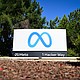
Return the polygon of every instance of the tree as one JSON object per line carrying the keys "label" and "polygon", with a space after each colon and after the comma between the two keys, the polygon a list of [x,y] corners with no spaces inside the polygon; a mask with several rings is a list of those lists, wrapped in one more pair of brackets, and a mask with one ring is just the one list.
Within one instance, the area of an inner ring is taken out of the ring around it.
{"label": "tree", "polygon": [[60,21],[59,19],[59,23],[58,28],[65,29],[66,27],[66,30],[69,22],[69,21],[67,17],[66,16],[65,14]]}
{"label": "tree", "polygon": [[43,19],[41,16],[42,10],[43,12],[42,8],[38,2],[35,1],[37,0],[0,0],[0,55],[6,55],[10,56],[12,54],[10,54],[12,50],[12,46],[13,40],[12,42],[13,38],[13,32],[14,28],[27,28],[34,29],[32,28],[39,29],[44,27],[43,24],[45,24],[45,16]]}
{"label": "tree", "polygon": [[[58,26],[54,28],[57,29],[55,28],[60,29],[66,29],[67,31],[67,38],[68,52],[68,56],[80,56],[80,9],[78,9],[74,11],[69,14],[67,18],[65,14],[62,18],[62,19],[59,20],[59,21],[57,25],[55,22],[55,26]],[[54,23],[52,24],[53,26],[54,24]]]}
{"label": "tree", "polygon": [[54,20],[50,20],[50,27],[48,28],[52,29],[55,29],[57,26],[59,22],[59,20],[57,16]]}
{"label": "tree", "polygon": [[69,22],[68,31],[69,29],[68,34],[69,36],[73,46],[75,46],[73,48],[76,53],[76,56],[80,56],[80,9],[78,9],[70,13],[69,17],[68,15],[69,19]]}

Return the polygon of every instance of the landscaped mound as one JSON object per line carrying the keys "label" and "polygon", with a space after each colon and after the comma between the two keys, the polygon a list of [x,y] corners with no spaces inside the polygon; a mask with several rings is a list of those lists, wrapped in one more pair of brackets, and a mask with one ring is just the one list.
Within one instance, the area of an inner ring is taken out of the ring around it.
{"label": "landscaped mound", "polygon": [[32,61],[24,60],[26,61],[21,60],[23,61],[11,60],[0,60],[0,80],[80,80],[80,63],[74,63],[62,62],[46,61]]}

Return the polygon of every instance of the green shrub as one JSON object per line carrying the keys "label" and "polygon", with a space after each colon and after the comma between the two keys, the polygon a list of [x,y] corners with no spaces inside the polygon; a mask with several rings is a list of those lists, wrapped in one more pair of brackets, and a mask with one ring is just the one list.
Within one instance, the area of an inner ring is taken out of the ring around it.
{"label": "green shrub", "polygon": [[76,57],[77,55],[74,50],[70,49],[68,49],[68,53],[67,56],[70,57]]}

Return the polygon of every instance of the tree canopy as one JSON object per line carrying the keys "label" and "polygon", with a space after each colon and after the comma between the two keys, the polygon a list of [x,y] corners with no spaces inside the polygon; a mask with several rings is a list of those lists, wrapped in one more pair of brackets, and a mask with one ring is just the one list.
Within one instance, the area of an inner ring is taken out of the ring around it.
{"label": "tree canopy", "polygon": [[8,55],[8,57],[11,53],[12,47],[13,38],[13,34],[12,36],[14,28],[17,28],[15,29],[20,28],[18,29],[23,28],[27,28],[34,29],[32,28],[39,29],[40,29],[44,27],[43,25],[45,24],[45,16],[43,19],[41,16],[42,10],[43,12],[42,7],[41,8],[39,2],[36,2],[36,0],[0,0],[0,55]]}

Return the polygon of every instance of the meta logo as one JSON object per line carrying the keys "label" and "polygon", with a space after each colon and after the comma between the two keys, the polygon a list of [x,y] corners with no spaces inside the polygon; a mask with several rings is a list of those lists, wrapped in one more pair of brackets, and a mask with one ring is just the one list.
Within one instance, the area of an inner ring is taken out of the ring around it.
{"label": "meta logo", "polygon": [[[52,44],[52,40],[50,34],[46,32],[44,32],[41,34],[40,34],[36,32],[32,32],[29,37],[28,40],[28,46],[32,48],[36,46],[37,44],[38,46],[39,39],[45,47],[49,48]],[[45,43],[45,42],[42,37],[45,33],[48,37],[49,39],[49,44]],[[37,35],[38,38],[34,44],[31,44],[31,38],[34,36],[32,35]]]}

